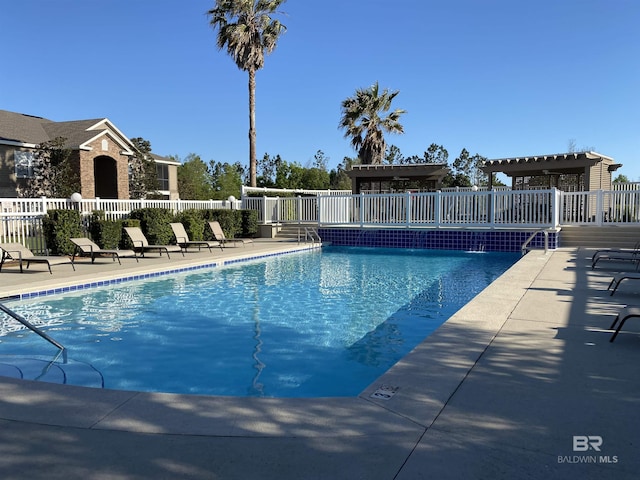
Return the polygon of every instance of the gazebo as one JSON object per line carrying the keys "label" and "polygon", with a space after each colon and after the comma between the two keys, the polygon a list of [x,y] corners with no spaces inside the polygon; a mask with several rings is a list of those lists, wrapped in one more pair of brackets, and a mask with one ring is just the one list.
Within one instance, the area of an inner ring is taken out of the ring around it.
{"label": "gazebo", "polygon": [[577,191],[612,190],[612,173],[623,165],[615,163],[613,158],[591,151],[575,152],[556,154],[486,160],[481,168],[489,177],[489,188],[493,187],[493,174],[502,173],[511,178],[512,183],[511,188],[515,190],[538,188],[557,188],[563,191]]}

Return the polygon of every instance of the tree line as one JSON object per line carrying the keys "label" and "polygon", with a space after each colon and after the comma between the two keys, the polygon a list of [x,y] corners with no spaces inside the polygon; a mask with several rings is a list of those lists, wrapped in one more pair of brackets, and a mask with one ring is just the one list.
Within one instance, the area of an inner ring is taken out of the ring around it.
{"label": "tree line", "polygon": [[[362,164],[361,159],[344,156],[342,162],[332,169],[328,169],[329,158],[319,149],[311,160],[305,167],[298,162],[284,160],[279,154],[273,155],[265,153],[256,168],[256,187],[285,189],[328,190],[351,190],[351,180],[347,174],[353,165]],[[178,168],[178,186],[180,198],[184,199],[205,200],[211,199],[220,200],[233,196],[239,198],[242,185],[248,185],[250,174],[248,170],[241,162],[231,163],[212,161],[205,163],[199,155],[191,153],[181,160],[178,156],[169,157],[182,163]],[[463,149],[453,161],[449,163],[449,153],[443,146],[433,143],[420,155],[404,156],[397,146],[391,145],[387,148],[382,163],[393,165],[404,165],[430,163],[447,164],[450,171],[443,180],[443,187],[455,187],[486,186],[489,178],[479,169],[486,158],[478,154],[471,155],[467,149]]]}

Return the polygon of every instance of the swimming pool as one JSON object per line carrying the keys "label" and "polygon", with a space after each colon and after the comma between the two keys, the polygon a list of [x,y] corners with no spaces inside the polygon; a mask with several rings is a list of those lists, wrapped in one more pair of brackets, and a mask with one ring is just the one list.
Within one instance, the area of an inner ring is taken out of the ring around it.
{"label": "swimming pool", "polygon": [[51,362],[55,349],[39,337],[6,321],[0,324],[0,374],[105,388],[215,395],[290,397],[355,396],[520,258],[517,254],[479,254],[451,251],[329,247],[320,251],[290,254],[261,260],[105,287],[65,296],[52,296],[24,302],[9,302],[9,306],[44,330],[68,349],[66,363],[59,358]]}

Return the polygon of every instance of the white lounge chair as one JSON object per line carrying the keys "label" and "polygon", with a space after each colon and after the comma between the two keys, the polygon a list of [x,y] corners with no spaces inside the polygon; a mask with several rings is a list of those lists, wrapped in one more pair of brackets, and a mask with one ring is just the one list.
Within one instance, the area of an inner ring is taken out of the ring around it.
{"label": "white lounge chair", "polygon": [[253,243],[253,240],[248,238],[233,238],[227,239],[218,221],[209,221],[208,223],[213,233],[215,239],[223,246],[229,243],[234,244],[240,244],[244,246],[249,243]]}
{"label": "white lounge chair", "polygon": [[184,256],[183,249],[178,245],[150,245],[146,237],[139,227],[125,227],[126,232],[130,238],[133,244],[133,250],[136,252],[140,252],[143,257],[146,251],[158,251],[161,256],[163,251],[166,253],[168,258],[170,258],[169,252],[179,252]]}
{"label": "white lounge chair", "polygon": [[20,272],[23,273],[23,264],[25,264],[28,269],[31,263],[42,263],[47,264],[50,273],[52,274],[51,266],[54,265],[67,263],[71,263],[73,270],[75,270],[73,263],[68,256],[37,256],[32,253],[31,250],[19,243],[4,243],[0,245],[2,256],[0,260],[0,271],[7,260],[13,260],[19,262]]}
{"label": "white lounge chair", "polygon": [[118,264],[121,264],[120,257],[135,257],[138,263],[138,259],[136,254],[133,250],[101,249],[98,245],[88,238],[83,237],[81,238],[70,238],[70,240],[75,246],[74,252],[72,258],[72,264],[74,263],[76,257],[81,255],[90,256],[93,264],[96,257],[103,255],[111,255],[114,262],[117,258]]}
{"label": "white lounge chair", "polygon": [[209,249],[210,252],[213,247],[218,247],[222,250],[222,244],[217,241],[210,241],[204,240],[198,241],[194,240],[190,240],[188,234],[185,229],[182,223],[177,222],[175,223],[169,223],[175,235],[177,244],[185,250],[190,247],[198,247],[199,251],[203,246]]}

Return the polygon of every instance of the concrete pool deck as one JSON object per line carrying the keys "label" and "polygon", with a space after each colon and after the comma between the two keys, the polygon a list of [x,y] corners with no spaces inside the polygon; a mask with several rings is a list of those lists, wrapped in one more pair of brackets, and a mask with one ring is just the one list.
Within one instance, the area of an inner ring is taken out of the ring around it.
{"label": "concrete pool deck", "polygon": [[[494,479],[637,478],[640,467],[637,451],[640,440],[640,321],[630,320],[614,343],[610,343],[609,326],[620,305],[640,303],[640,282],[625,283],[612,298],[606,290],[613,273],[630,267],[612,262],[590,270],[591,250],[561,249],[548,253],[530,252],[366,390],[354,398],[291,399],[212,397],[102,390],[0,378],[0,477],[4,479],[65,478],[132,479],[155,478],[202,479],[448,479]],[[107,258],[94,265],[84,261],[73,274],[70,265],[54,265],[52,275],[36,264],[25,274],[11,273],[11,266],[0,273],[0,297],[62,285],[200,263],[280,252],[299,247],[296,243],[262,242],[250,246],[164,258],[122,259],[122,267]],[[389,399],[371,397],[383,386],[396,390]]]}

